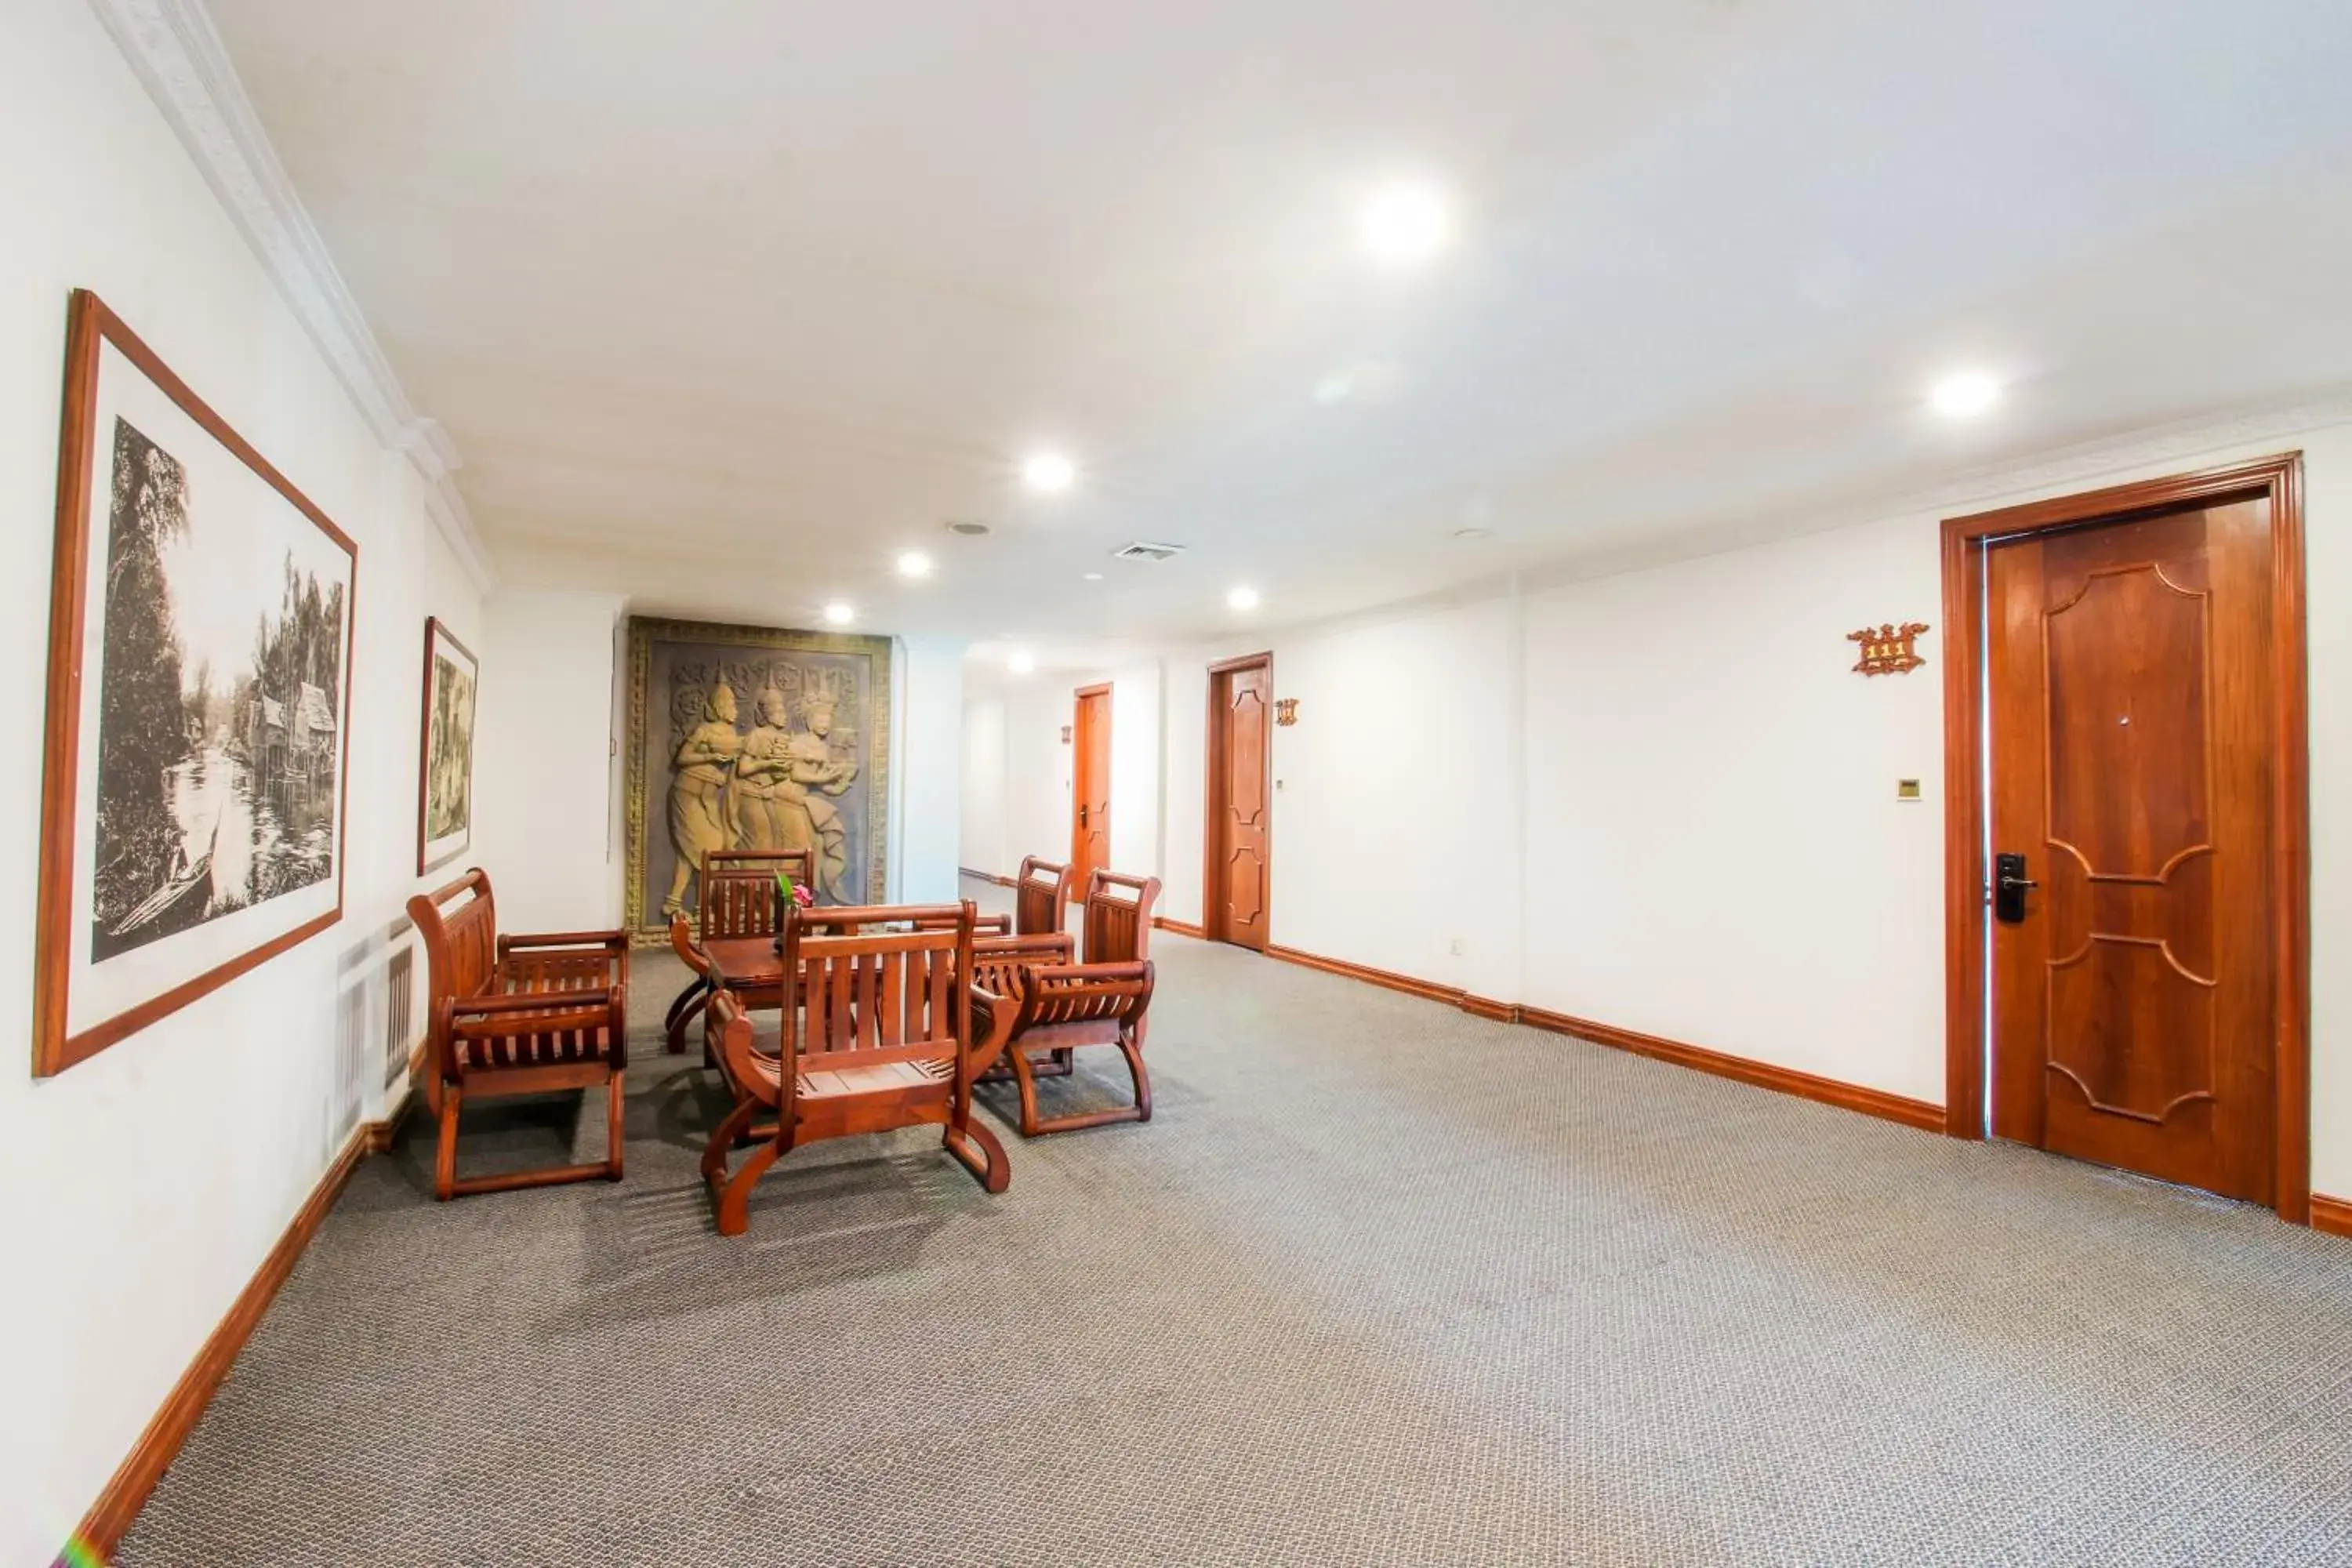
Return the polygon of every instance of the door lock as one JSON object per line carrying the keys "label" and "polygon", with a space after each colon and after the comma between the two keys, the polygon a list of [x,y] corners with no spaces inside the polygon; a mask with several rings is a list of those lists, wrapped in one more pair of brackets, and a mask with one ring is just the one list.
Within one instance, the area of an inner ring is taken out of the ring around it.
{"label": "door lock", "polygon": [[2026,893],[2040,885],[2024,875],[2028,865],[2022,854],[2001,853],[1996,855],[1993,893],[1994,918],[2003,922],[2015,923],[2022,921],[2027,916]]}

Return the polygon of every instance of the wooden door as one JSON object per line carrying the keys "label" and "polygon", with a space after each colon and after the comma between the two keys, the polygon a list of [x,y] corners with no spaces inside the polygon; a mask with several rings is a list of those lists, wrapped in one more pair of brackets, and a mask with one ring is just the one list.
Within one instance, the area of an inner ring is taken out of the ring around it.
{"label": "wooden door", "polygon": [[1204,931],[1209,937],[1263,951],[1267,945],[1270,869],[1270,655],[1260,655],[1213,668],[1211,676],[1208,799],[1203,892]]}
{"label": "wooden door", "polygon": [[1083,900],[1092,871],[1110,867],[1111,687],[1103,685],[1079,689],[1076,694],[1073,779],[1073,837],[1070,860],[1073,898]]}
{"label": "wooden door", "polygon": [[2260,494],[1996,542],[1986,552],[1991,899],[1992,1131],[2021,1142],[2267,1205],[2276,1194],[2277,1063],[2283,998],[2273,914],[2278,878],[2274,723],[2278,709],[2271,500]]}

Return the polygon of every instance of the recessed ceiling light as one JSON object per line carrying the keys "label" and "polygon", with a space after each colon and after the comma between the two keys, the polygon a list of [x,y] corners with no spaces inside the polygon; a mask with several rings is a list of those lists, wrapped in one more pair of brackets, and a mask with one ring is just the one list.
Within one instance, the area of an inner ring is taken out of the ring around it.
{"label": "recessed ceiling light", "polygon": [[1024,484],[1033,491],[1048,494],[1061,493],[1073,488],[1076,475],[1076,466],[1069,458],[1058,452],[1045,451],[1031,455],[1023,464],[1022,474]]}
{"label": "recessed ceiling light", "polygon": [[855,618],[854,607],[847,603],[835,601],[825,605],[823,612],[824,621],[836,626],[845,626],[852,623]]}
{"label": "recessed ceiling light", "polygon": [[919,578],[929,575],[934,564],[932,557],[925,552],[909,550],[902,552],[897,557],[897,569],[903,577]]}
{"label": "recessed ceiling light", "polygon": [[971,537],[984,536],[991,532],[991,524],[975,520],[949,520],[944,525],[949,531],[963,536]]}
{"label": "recessed ceiling light", "polygon": [[1033,672],[1035,667],[1034,655],[1025,650],[1019,650],[1008,655],[1007,668],[1012,673],[1024,675]]}
{"label": "recessed ceiling light", "polygon": [[1087,572],[1083,574],[1086,581],[1097,582],[1103,580],[1104,574],[1099,572]]}
{"label": "recessed ceiling light", "polygon": [[1453,538],[1461,541],[1478,541],[1486,539],[1491,536],[1492,530],[1480,526],[1470,526],[1454,530]]}
{"label": "recessed ceiling light", "polygon": [[1969,416],[1985,412],[1997,402],[2000,390],[1999,383],[1989,374],[1970,372],[1952,375],[1937,384],[1930,392],[1930,404],[1937,413],[1951,416]]}
{"label": "recessed ceiling light", "polygon": [[1226,597],[1227,606],[1234,611],[1246,612],[1257,608],[1261,602],[1261,595],[1255,588],[1246,585],[1237,585],[1230,590]]}
{"label": "recessed ceiling light", "polygon": [[1328,405],[1344,402],[1353,395],[1355,389],[1353,378],[1344,373],[1335,373],[1319,379],[1313,390],[1313,399],[1318,404]]}
{"label": "recessed ceiling light", "polygon": [[1373,254],[1384,259],[1407,261],[1423,258],[1442,247],[1448,235],[1449,224],[1444,205],[1433,191],[1421,187],[1399,187],[1378,195],[1364,207],[1359,223],[1362,238]]}

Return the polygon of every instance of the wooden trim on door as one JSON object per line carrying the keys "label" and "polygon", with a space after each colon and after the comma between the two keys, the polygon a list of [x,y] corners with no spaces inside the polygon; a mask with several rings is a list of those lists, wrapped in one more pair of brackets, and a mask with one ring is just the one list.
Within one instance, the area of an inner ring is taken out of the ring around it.
{"label": "wooden trim on door", "polygon": [[[364,1152],[379,1138],[388,1144],[397,1118],[389,1124],[364,1124],[354,1129],[289,1225],[206,1341],[81,1522],[75,1540],[102,1562],[110,1561],[127,1531],[208,1405],[294,1266],[333,1206]],[[59,1553],[59,1562],[79,1562],[69,1547]]]}
{"label": "wooden trim on door", "polygon": [[2274,1041],[2276,1213],[2292,1223],[2313,1223],[2309,1181],[2309,823],[2302,454],[2297,451],[1944,521],[1941,538],[1943,606],[1948,635],[1945,698],[1947,1091],[1945,1130],[1955,1137],[1981,1139],[1984,1129],[1984,893],[1981,712],[1984,605],[1981,575],[1969,568],[1982,541],[2089,525],[2153,510],[2261,494],[2269,501],[2274,659],[2273,927],[2278,1019]]}
{"label": "wooden trim on door", "polygon": [[[1234,672],[1263,666],[1271,689],[1272,651],[1268,649],[1209,664],[1206,711],[1203,863],[1202,889],[1202,924],[1203,940],[1230,942],[1230,935],[1219,915],[1220,904],[1213,891],[1220,882],[1223,805],[1227,779],[1220,722],[1220,693],[1223,678]],[[1270,943],[1271,923],[1272,795],[1266,789],[1265,831],[1266,921]],[[1267,783],[1271,783],[1272,740],[1269,732],[1266,752]]]}
{"label": "wooden trim on door", "polygon": [[[1099,697],[1104,700],[1100,711],[1106,726],[1110,721],[1111,682],[1104,681],[1075,689],[1072,694],[1072,758],[1069,864],[1076,869],[1087,865],[1085,847],[1087,830],[1078,816],[1084,804],[1081,784],[1087,782],[1091,728],[1084,718],[1088,699]],[[1086,893],[1084,875],[1074,878],[1070,902],[1083,905]],[[1106,868],[1108,864],[1108,828],[1105,826]],[[1106,777],[1101,782],[1108,802],[1109,780]]]}

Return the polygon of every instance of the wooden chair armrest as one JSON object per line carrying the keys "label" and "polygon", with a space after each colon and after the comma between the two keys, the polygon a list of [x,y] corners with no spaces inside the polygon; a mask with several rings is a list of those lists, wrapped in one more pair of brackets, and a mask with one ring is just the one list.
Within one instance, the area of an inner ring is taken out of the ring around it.
{"label": "wooden chair armrest", "polygon": [[497,941],[501,953],[515,948],[592,947],[625,952],[629,945],[626,933],[618,930],[591,931],[501,934]]}
{"label": "wooden chair armrest", "polygon": [[1113,1021],[1126,1027],[1140,1020],[1150,1005],[1156,973],[1151,961],[1140,961],[1081,964],[1036,965],[1027,968],[1013,1034],[1015,1038],[1034,1027],[1079,1022]]}
{"label": "wooden chair armrest", "polygon": [[669,935],[674,951],[696,973],[707,978],[709,972],[709,960],[695,942],[690,922],[683,912],[673,914],[669,928]]}
{"label": "wooden chair armrest", "polygon": [[738,1095],[779,1107],[784,1098],[784,1072],[797,1070],[797,1065],[762,1057],[754,1047],[752,1026],[748,1016],[733,1005],[733,993],[720,992],[715,994],[727,1002],[710,1008],[706,1016],[709,1021],[708,1037],[712,1039],[721,1070]]}
{"label": "wooden chair armrest", "polygon": [[994,1068],[1010,1039],[1021,1006],[1018,995],[1003,995],[976,984],[968,987],[968,1024],[963,1065],[966,1083]]}

